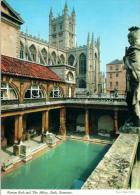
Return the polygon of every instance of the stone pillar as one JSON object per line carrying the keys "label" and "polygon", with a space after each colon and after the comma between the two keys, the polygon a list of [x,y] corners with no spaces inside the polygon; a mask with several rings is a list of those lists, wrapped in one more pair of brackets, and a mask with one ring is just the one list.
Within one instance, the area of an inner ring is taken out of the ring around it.
{"label": "stone pillar", "polygon": [[26,131],[26,117],[23,117],[23,131]]}
{"label": "stone pillar", "polygon": [[85,133],[87,138],[89,138],[89,112],[87,108],[85,111]]}
{"label": "stone pillar", "polygon": [[21,115],[17,115],[19,116],[15,116],[15,128],[14,135],[15,133],[14,137],[14,141],[16,142],[21,140],[22,139],[23,131],[23,116]]}
{"label": "stone pillar", "polygon": [[115,110],[114,113],[114,133],[115,135],[118,130],[118,111]]}
{"label": "stone pillar", "polygon": [[5,137],[4,132],[4,128],[5,130],[4,125],[4,118],[1,118],[1,138],[4,138]]}
{"label": "stone pillar", "polygon": [[61,108],[60,111],[60,131],[61,135],[66,135],[66,112],[65,108]]}
{"label": "stone pillar", "polygon": [[48,131],[49,127],[49,111],[47,110],[43,112],[42,113],[42,132],[44,132]]}

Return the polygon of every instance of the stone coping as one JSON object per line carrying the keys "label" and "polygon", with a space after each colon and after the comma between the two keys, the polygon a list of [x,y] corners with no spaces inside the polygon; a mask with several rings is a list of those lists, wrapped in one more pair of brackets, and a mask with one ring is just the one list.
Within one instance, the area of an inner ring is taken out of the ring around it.
{"label": "stone coping", "polygon": [[70,99],[72,98],[65,99],[65,98],[60,100],[58,99],[59,100],[54,99],[54,101],[42,102],[23,104],[6,105],[2,105],[1,108],[2,111],[8,110],[28,108],[34,107],[47,106],[51,106],[55,105],[54,106],[59,104],[60,105],[79,104],[94,105],[100,105],[123,106],[127,106],[126,102],[122,99],[116,99],[102,98],[104,99],[96,98],[74,98]]}
{"label": "stone coping", "polygon": [[119,135],[119,136],[107,153],[105,155],[96,168],[91,174],[88,178],[87,180],[82,187],[82,189],[86,190],[87,189],[128,189],[129,185],[130,176],[131,174],[137,149],[139,139],[137,134],[129,134],[123,133]]}

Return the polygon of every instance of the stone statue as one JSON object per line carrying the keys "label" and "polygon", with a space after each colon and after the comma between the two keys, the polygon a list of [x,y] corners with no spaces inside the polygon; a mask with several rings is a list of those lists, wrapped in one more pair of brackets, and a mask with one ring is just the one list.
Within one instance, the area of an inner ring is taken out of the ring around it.
{"label": "stone statue", "polygon": [[127,95],[126,99],[130,113],[130,121],[128,122],[131,122],[133,126],[140,127],[140,31],[138,27],[131,27],[130,29],[129,27],[128,41],[130,45],[129,48],[126,48],[126,52],[124,58],[124,62],[126,70],[127,78],[127,84],[126,89]]}

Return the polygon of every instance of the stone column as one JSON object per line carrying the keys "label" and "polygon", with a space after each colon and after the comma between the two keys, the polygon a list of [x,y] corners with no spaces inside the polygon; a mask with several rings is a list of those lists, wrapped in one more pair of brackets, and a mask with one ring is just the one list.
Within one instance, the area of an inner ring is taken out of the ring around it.
{"label": "stone column", "polygon": [[26,119],[27,118],[23,117],[23,130],[26,131]]}
{"label": "stone column", "polygon": [[19,116],[15,116],[15,129],[14,133],[15,131],[14,135],[15,133],[14,137],[14,141],[16,142],[21,140],[22,139],[23,131],[23,116],[21,115],[17,115]]}
{"label": "stone column", "polygon": [[118,111],[115,110],[114,113],[114,133],[115,135],[118,130]]}
{"label": "stone column", "polygon": [[42,132],[44,132],[48,131],[49,127],[49,111],[47,110],[43,112],[42,113]]}
{"label": "stone column", "polygon": [[89,138],[89,112],[87,108],[85,111],[85,133],[87,138]]}
{"label": "stone column", "polygon": [[4,138],[5,137],[4,132],[4,128],[5,130],[4,125],[4,120],[6,119],[2,118],[1,119],[1,138]]}
{"label": "stone column", "polygon": [[60,131],[61,135],[66,135],[66,112],[65,108],[61,108],[60,111]]}

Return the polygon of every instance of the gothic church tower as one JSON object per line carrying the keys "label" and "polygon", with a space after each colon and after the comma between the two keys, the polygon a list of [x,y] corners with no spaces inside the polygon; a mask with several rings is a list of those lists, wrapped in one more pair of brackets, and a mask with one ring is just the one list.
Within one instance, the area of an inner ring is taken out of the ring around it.
{"label": "gothic church tower", "polygon": [[55,18],[54,18],[53,14],[52,9],[50,10],[49,19],[49,43],[54,46],[61,48],[71,48],[75,47],[75,10],[72,11],[71,15],[69,15],[68,8],[68,6],[66,2],[65,5],[62,15]]}

